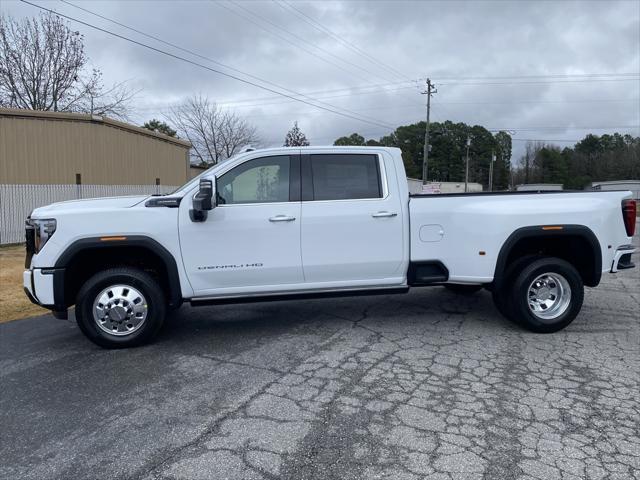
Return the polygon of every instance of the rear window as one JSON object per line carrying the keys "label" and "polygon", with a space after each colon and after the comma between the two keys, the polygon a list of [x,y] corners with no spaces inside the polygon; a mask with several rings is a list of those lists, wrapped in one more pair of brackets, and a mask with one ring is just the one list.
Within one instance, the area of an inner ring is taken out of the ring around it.
{"label": "rear window", "polygon": [[377,155],[353,154],[321,154],[319,155],[311,155],[311,165],[314,200],[332,200],[378,198],[382,197],[382,191],[379,164]]}

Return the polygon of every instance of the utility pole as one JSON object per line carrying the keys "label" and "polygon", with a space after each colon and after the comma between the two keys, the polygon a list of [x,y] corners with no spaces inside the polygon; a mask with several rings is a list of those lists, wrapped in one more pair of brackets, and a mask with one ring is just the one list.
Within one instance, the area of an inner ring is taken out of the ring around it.
{"label": "utility pole", "polygon": [[468,188],[469,168],[469,149],[471,142],[471,137],[469,136],[467,137],[466,146],[466,158],[465,165],[466,163],[465,170],[465,193],[468,192]]}
{"label": "utility pole", "polygon": [[494,164],[496,160],[496,155],[494,151],[492,151],[491,161],[490,165],[489,174],[489,191],[492,192],[493,190],[493,174]]}
{"label": "utility pole", "polygon": [[428,77],[426,90],[420,93],[427,95],[427,105],[426,124],[424,144],[423,162],[422,181],[423,185],[427,184],[428,170],[428,157],[430,148],[429,141],[430,117],[430,103],[431,95],[437,93],[437,90]]}

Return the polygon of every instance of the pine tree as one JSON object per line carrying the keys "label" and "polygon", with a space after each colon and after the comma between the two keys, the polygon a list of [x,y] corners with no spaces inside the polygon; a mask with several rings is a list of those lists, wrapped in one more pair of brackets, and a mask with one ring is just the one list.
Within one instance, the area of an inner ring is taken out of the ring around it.
{"label": "pine tree", "polygon": [[152,120],[145,123],[142,127],[146,129],[172,137],[177,137],[177,132],[172,128],[165,122],[160,121],[156,119],[152,119]]}
{"label": "pine tree", "polygon": [[305,146],[309,146],[310,144],[305,135],[300,129],[296,120],[294,123],[294,125],[290,131],[286,134],[284,146],[287,147]]}

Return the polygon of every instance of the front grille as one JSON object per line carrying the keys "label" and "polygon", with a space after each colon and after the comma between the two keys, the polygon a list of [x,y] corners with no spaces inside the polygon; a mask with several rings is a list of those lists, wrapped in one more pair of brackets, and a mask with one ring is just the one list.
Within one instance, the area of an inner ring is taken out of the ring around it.
{"label": "front grille", "polygon": [[35,252],[35,228],[28,217],[25,223],[26,252],[25,263],[25,268],[30,268],[32,258]]}

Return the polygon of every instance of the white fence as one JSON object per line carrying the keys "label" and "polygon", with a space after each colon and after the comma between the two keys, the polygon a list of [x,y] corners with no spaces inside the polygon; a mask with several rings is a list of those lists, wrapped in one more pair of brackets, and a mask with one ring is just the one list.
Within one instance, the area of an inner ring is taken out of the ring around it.
{"label": "white fence", "polygon": [[152,185],[0,185],[0,244],[18,243],[24,241],[25,231],[25,219],[34,208],[61,201],[88,198],[133,195],[145,195],[169,193],[177,188],[176,186]]}

